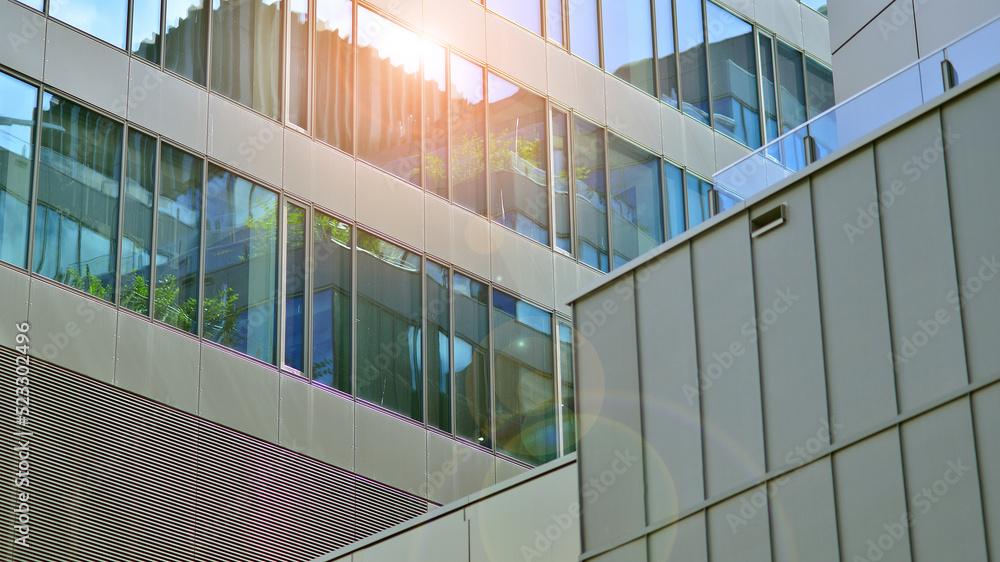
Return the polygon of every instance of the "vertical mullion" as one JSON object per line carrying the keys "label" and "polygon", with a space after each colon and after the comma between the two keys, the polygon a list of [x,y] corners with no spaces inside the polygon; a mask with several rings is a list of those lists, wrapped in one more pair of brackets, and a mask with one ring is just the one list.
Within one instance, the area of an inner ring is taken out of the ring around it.
{"label": "vertical mullion", "polygon": [[421,365],[422,379],[421,383],[422,393],[421,399],[422,405],[422,417],[424,429],[430,427],[429,419],[428,400],[428,366],[429,362],[427,356],[429,348],[428,342],[429,338],[428,333],[427,293],[429,289],[429,284],[427,281],[428,270],[427,265],[428,260],[425,254],[421,258],[420,278],[421,294],[421,325],[420,330],[422,335],[420,344],[421,348]]}
{"label": "vertical mullion", "polygon": [[604,151],[605,199],[605,205],[607,229],[607,234],[608,272],[612,271],[614,267],[613,224],[613,211],[611,203],[612,198],[611,189],[612,189],[610,176],[611,172],[610,163],[610,135],[607,128],[601,128],[604,140]]}
{"label": "vertical mullion", "polygon": [[303,365],[302,374],[308,381],[313,379],[312,367],[313,363],[312,359],[313,317],[313,288],[316,265],[314,258],[314,208],[307,204],[304,208],[303,260],[304,266],[302,273],[303,293],[303,318],[302,322],[303,338]]}
{"label": "vertical mullion", "polygon": [[707,89],[708,113],[708,126],[714,130],[714,105],[711,66],[710,53],[710,39],[708,30],[707,13],[707,0],[701,0],[702,6],[702,18],[705,56],[706,66],[705,70],[707,80],[706,85]]}
{"label": "vertical mullion", "polygon": [[762,148],[768,144],[766,105],[763,82],[764,76],[763,54],[760,47],[761,39],[762,36],[758,25],[755,21],[753,25],[754,46],[756,54],[757,76],[758,76],[757,83],[760,110],[759,115],[761,143]]}
{"label": "vertical mullion", "polygon": [[495,363],[494,358],[495,354],[494,305],[494,295],[495,287],[491,282],[486,284],[488,292],[487,305],[488,333],[487,366],[488,364],[487,390],[489,393],[489,419],[488,438],[494,455],[497,455],[499,451],[498,441],[495,429],[496,427],[496,382]]}
{"label": "vertical mullion", "polygon": [[355,402],[357,402],[358,391],[357,380],[358,359],[357,355],[358,297],[358,254],[357,250],[360,231],[356,223],[350,225],[351,235],[351,268],[350,277],[351,281],[350,294],[350,337],[351,341],[349,350],[351,371],[350,376],[351,380],[349,391]]}
{"label": "vertical mullion", "polygon": [[276,209],[278,232],[278,238],[275,249],[278,254],[278,262],[277,266],[278,276],[277,284],[278,288],[277,295],[277,301],[275,309],[277,323],[276,338],[277,348],[275,356],[277,368],[281,371],[286,367],[285,354],[287,341],[285,337],[287,326],[287,281],[288,273],[287,269],[288,239],[288,209],[289,203],[284,196],[278,195],[278,209]]}
{"label": "vertical mullion", "polygon": [[652,34],[653,70],[653,95],[657,98],[657,102],[661,100],[661,82],[660,78],[657,23],[655,0],[648,0],[650,7],[650,18],[651,24],[650,33]]}
{"label": "vertical mullion", "polygon": [[30,201],[26,259],[25,267],[29,274],[34,271],[34,247],[37,216],[37,209],[41,151],[42,147],[42,109],[45,92],[42,85],[38,83],[36,96],[35,125],[33,144],[33,161],[32,166],[34,170],[29,186],[30,192]]}
{"label": "vertical mullion", "polygon": [[556,446],[555,458],[562,457],[565,449],[564,441],[565,441],[564,433],[562,385],[562,368],[561,345],[559,330],[559,319],[555,311],[553,311],[550,322],[553,336],[552,340],[553,352],[553,372],[555,420]]}
{"label": "vertical mullion", "polygon": [[203,316],[205,293],[204,285],[205,277],[207,233],[208,224],[207,217],[207,197],[208,185],[207,181],[210,163],[206,160],[202,160],[202,169],[200,223],[200,239],[198,285],[198,299],[195,314],[197,324],[195,334],[200,340],[203,336],[203,329],[204,320]]}
{"label": "vertical mullion", "polygon": [[576,174],[575,163],[575,111],[566,111],[566,152],[568,164],[567,174],[568,178],[567,194],[569,217],[570,256],[579,261],[578,251],[576,202],[575,191]]}
{"label": "vertical mullion", "polygon": [[154,307],[155,301],[156,279],[156,262],[158,238],[158,205],[160,193],[160,178],[162,171],[161,152],[162,140],[158,135],[155,139],[156,146],[154,159],[155,169],[153,183],[152,220],[151,219],[152,229],[150,252],[150,263],[148,299],[149,299],[148,306],[149,316],[152,321],[155,317],[155,312]]}
{"label": "vertical mullion", "polygon": [[449,358],[449,370],[450,390],[449,394],[450,420],[450,434],[457,437],[457,375],[455,365],[455,339],[457,330],[455,324],[455,298],[454,267],[450,266],[447,273],[449,277],[448,294],[449,344],[448,348]]}

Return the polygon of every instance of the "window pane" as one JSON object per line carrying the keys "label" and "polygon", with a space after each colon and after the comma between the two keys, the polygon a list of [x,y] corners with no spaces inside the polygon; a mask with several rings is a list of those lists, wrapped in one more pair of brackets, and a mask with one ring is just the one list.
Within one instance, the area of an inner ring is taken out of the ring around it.
{"label": "window pane", "polygon": [[426,190],[448,199],[448,136],[449,132],[448,105],[447,55],[445,48],[425,40],[422,45],[424,72],[424,185]]}
{"label": "window pane", "polygon": [[420,256],[363,232],[358,233],[358,288],[357,345],[359,361],[358,370],[358,397],[418,421],[422,420],[421,320],[422,312]]}
{"label": "window pane", "polygon": [[486,7],[495,12],[539,35],[542,33],[541,25],[540,0],[486,0]]}
{"label": "window pane", "polygon": [[779,41],[777,50],[778,60],[778,73],[780,86],[781,132],[783,134],[806,121],[805,92],[802,53]]}
{"label": "window pane", "polygon": [[710,218],[709,200],[712,184],[691,174],[686,175],[688,195],[688,216],[689,228],[692,228]]}
{"label": "window pane", "polygon": [[33,8],[39,11],[43,11],[43,4],[44,0],[16,0],[23,4]]}
{"label": "window pane", "polygon": [[165,24],[166,24],[164,62],[165,68],[204,86],[206,79],[207,35],[208,17],[205,8],[205,0],[166,0]]}
{"label": "window pane", "polygon": [[212,20],[212,90],[272,118],[278,118],[281,107],[281,68],[282,4],[280,0],[214,0],[214,10]]}
{"label": "window pane", "polygon": [[488,291],[486,285],[457,273],[454,275],[455,365],[456,435],[488,448],[492,446],[491,431],[491,391],[489,377],[489,314]]}
{"label": "window pane", "polygon": [[494,354],[496,394],[496,430],[497,450],[534,465],[541,464],[557,457],[557,444],[554,399],[554,374],[551,314],[529,304],[494,290]]}
{"label": "window pane", "polygon": [[659,158],[613,135],[609,135],[609,167],[614,247],[614,267],[618,267],[660,244],[664,241],[660,170]]}
{"label": "window pane", "polygon": [[684,188],[683,171],[679,168],[669,163],[664,162],[664,167],[666,187],[668,223],[668,238],[672,238],[679,235],[685,231],[686,218],[684,202]]}
{"label": "window pane", "polygon": [[546,0],[547,12],[547,33],[549,39],[561,45],[565,45],[564,33],[563,0]]}
{"label": "window pane", "polygon": [[290,35],[289,74],[289,122],[304,129],[308,129],[309,57],[309,37],[312,30],[309,9],[309,0],[290,0]]}
{"label": "window pane", "polygon": [[678,98],[677,65],[674,32],[674,25],[673,4],[672,0],[655,0],[657,50],[657,63],[659,75],[660,99],[675,107],[677,106]]}
{"label": "window pane", "polygon": [[448,271],[446,267],[427,261],[427,324],[428,414],[427,418],[428,424],[447,432],[451,433],[450,334],[450,297]]}
{"label": "window pane", "polygon": [[717,130],[752,148],[760,147],[760,126],[754,33],[753,26],[709,1],[707,8],[710,58],[712,62],[712,81],[714,124]]}
{"label": "window pane", "polygon": [[573,366],[573,351],[572,330],[569,325],[560,322],[558,327],[561,388],[561,401],[563,445],[563,454],[569,454],[576,450],[575,405],[575,392]]}
{"label": "window pane", "polygon": [[121,49],[126,49],[126,28],[128,8],[128,0],[54,0],[50,2],[49,11],[50,15],[82,31]]}
{"label": "window pane", "polygon": [[42,135],[33,257],[35,272],[107,300],[114,301],[117,235],[118,231],[118,201],[122,172],[123,126],[102,115],[50,94],[43,95],[42,114]]}
{"label": "window pane", "polygon": [[351,332],[353,320],[351,314],[351,230],[349,225],[317,212],[313,221],[313,291],[312,376],[315,381],[347,393],[351,393]]}
{"label": "window pane", "polygon": [[0,72],[0,260],[7,262],[22,268],[27,266],[27,253],[31,197],[38,89]]}
{"label": "window pane", "polygon": [[652,31],[652,23],[649,0],[620,0],[616,2],[606,2],[602,4],[603,12],[604,64],[608,72],[612,73],[648,93],[655,94]]}
{"label": "window pane", "polygon": [[122,306],[143,315],[149,315],[149,309],[153,223],[153,208],[155,197],[155,181],[157,174],[157,139],[130,129],[128,139],[127,176],[123,198],[124,214],[122,233],[121,280],[122,293],[120,301]]}
{"label": "window pane", "polygon": [[306,268],[306,213],[304,209],[295,205],[286,204],[286,219],[285,318],[284,365],[300,372],[304,371],[305,300]]}
{"label": "window pane", "polygon": [[353,153],[353,139],[352,135],[354,119],[353,88],[354,57],[352,27],[352,0],[316,0],[316,19],[314,93],[316,134],[318,139],[347,152]]}
{"label": "window pane", "polygon": [[806,79],[808,91],[808,118],[812,118],[830,108],[834,105],[834,99],[833,78],[830,70],[813,60],[806,57]]}
{"label": "window pane", "polygon": [[581,0],[572,2],[569,12],[569,19],[571,52],[595,65],[600,66],[599,32],[598,21],[598,11],[597,0]]}
{"label": "window pane", "polygon": [[706,124],[710,124],[708,76],[702,4],[702,0],[676,0],[677,29],[679,30],[678,41],[679,48],[682,102],[684,112]]}
{"label": "window pane", "polygon": [[271,364],[275,364],[277,305],[277,231],[278,199],[277,194],[215,166],[210,164],[207,185],[205,270],[202,338],[216,342]]}
{"label": "window pane", "polygon": [[579,258],[582,262],[602,271],[609,271],[608,252],[608,236],[605,167],[605,151],[604,130],[575,116],[574,121],[574,173],[576,200],[576,214]]}
{"label": "window pane", "polygon": [[552,114],[552,142],[553,160],[552,167],[553,173],[556,247],[571,254],[571,232],[569,178],[569,143],[568,120],[566,113],[553,109]]}
{"label": "window pane", "polygon": [[454,202],[468,209],[485,216],[487,211],[485,164],[485,108],[483,74],[483,68],[455,55],[451,55],[452,120],[453,124],[451,169]]}
{"label": "window pane", "polygon": [[488,85],[490,120],[490,180],[492,219],[543,244],[549,244],[549,231],[546,141],[546,107],[544,98],[490,73]]}
{"label": "window pane", "polygon": [[133,6],[132,23],[131,52],[158,65],[160,61],[160,46],[161,42],[160,29],[160,0],[134,0]]}
{"label": "window pane", "polygon": [[363,8],[358,8],[358,109],[359,113],[358,156],[390,173],[416,184],[420,184],[421,133],[420,122],[421,87],[420,60],[420,42],[417,35]]}
{"label": "window pane", "polygon": [[763,93],[766,142],[770,142],[778,137],[777,104],[775,85],[775,73],[773,53],[773,39],[762,34],[759,37],[761,73],[761,78]]}
{"label": "window pane", "polygon": [[827,8],[828,0],[801,0],[803,4],[804,4],[815,10],[824,16],[828,15]]}
{"label": "window pane", "polygon": [[157,202],[158,208],[156,254],[156,286],[154,300],[154,318],[185,331],[196,333],[199,318],[198,309],[202,188],[203,161],[168,145],[163,144],[161,149],[160,170],[160,190]]}

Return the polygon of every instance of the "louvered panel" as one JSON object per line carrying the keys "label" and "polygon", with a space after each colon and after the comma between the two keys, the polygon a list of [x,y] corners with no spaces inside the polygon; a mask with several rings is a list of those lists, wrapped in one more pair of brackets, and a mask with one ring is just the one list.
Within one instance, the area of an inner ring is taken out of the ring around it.
{"label": "louvered panel", "polygon": [[[65,370],[32,359],[30,429],[38,432],[31,440],[31,548],[11,550],[13,530],[4,525],[4,559],[22,561],[91,560],[133,562],[145,560],[230,561],[306,561],[426,512],[428,502],[346,472]],[[13,396],[14,352],[0,346],[1,390],[8,396]],[[4,444],[14,446],[13,432],[18,429],[9,415],[0,415]],[[3,501],[13,509],[14,489],[9,483],[3,487]],[[16,460],[6,454],[1,466],[16,468]]]}

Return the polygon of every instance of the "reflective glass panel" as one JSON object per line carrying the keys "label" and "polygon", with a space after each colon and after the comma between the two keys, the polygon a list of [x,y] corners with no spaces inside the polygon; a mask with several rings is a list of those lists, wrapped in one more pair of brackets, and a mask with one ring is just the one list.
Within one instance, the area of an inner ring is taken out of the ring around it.
{"label": "reflective glass panel", "polygon": [[542,33],[540,7],[540,0],[486,0],[486,7],[495,12],[539,35]]}
{"label": "reflective glass panel", "polygon": [[353,126],[354,120],[353,87],[354,57],[352,25],[352,0],[316,0],[316,32],[314,48],[314,103],[316,135],[318,139],[347,152],[353,153]]}
{"label": "reflective glass panel", "polygon": [[561,404],[563,447],[563,454],[569,454],[576,450],[575,406],[575,393],[573,363],[573,351],[572,330],[569,325],[560,322],[558,326],[560,372],[561,386]]}
{"label": "reflective glass panel", "polygon": [[450,311],[449,273],[447,268],[428,261],[427,266],[427,363],[428,408],[427,423],[450,434],[451,427]]}
{"label": "reflective glass panel", "polygon": [[778,137],[778,113],[775,83],[775,72],[773,52],[773,39],[760,33],[759,39],[761,79],[763,94],[764,120],[766,142],[769,143]]}
{"label": "reflective glass panel", "polygon": [[546,141],[546,107],[544,98],[490,73],[488,77],[488,88],[490,123],[489,161],[490,165],[491,215],[494,220],[543,244],[549,244],[548,228],[549,224]]}
{"label": "reflective glass panel", "polygon": [[664,242],[663,209],[659,158],[614,135],[609,135],[609,170],[614,252],[614,267],[618,267]]}
{"label": "reflective glass panel", "polygon": [[52,0],[49,7],[49,15],[58,19],[82,31],[121,49],[126,49],[126,34],[128,7],[128,0]]}
{"label": "reflective glass panel", "polygon": [[824,16],[828,15],[827,8],[828,0],[801,0],[803,4],[804,4],[815,10]]}
{"label": "reflective glass panel", "polygon": [[160,171],[160,188],[157,202],[158,210],[156,248],[156,284],[154,300],[154,317],[181,330],[196,333],[199,319],[198,303],[201,237],[201,221],[203,160],[163,143],[161,148]]}
{"label": "reflective glass panel", "polygon": [[359,157],[394,175],[419,185],[421,178],[421,127],[420,116],[421,96],[420,41],[416,34],[365,9],[358,7],[358,130],[357,148]]}
{"label": "reflective glass panel", "polygon": [[220,168],[210,164],[207,184],[205,265],[202,337],[274,365],[276,352],[278,259],[277,243],[279,206],[277,194]]}
{"label": "reflective glass panel", "polygon": [[212,90],[272,118],[278,118],[280,113],[282,82],[281,78],[282,0],[214,0],[212,22]]}
{"label": "reflective glass panel", "polygon": [[454,328],[455,396],[456,405],[455,416],[455,430],[457,435],[487,448],[491,447],[491,393],[489,377],[489,297],[487,285],[455,272],[453,292],[455,324]]}
{"label": "reflective glass panel", "polygon": [[597,0],[573,0],[570,5],[569,16],[570,42],[571,52],[595,65],[600,66],[600,50]]}
{"label": "reflective glass panel", "polygon": [[353,320],[351,313],[351,250],[352,238],[350,225],[316,211],[313,222],[313,289],[312,376],[315,381],[347,393],[351,393],[351,332]]}
{"label": "reflective glass panel", "polygon": [[134,0],[132,18],[131,52],[155,64],[159,64],[161,39],[160,30],[161,4],[160,0]]}
{"label": "reflective glass panel", "polygon": [[157,175],[157,139],[131,129],[128,134],[128,151],[126,183],[122,201],[124,206],[122,233],[121,264],[121,306],[143,315],[148,315],[150,310],[150,290],[153,224],[155,195],[155,182]]}
{"label": "reflective glass panel", "polygon": [[710,218],[710,212],[709,201],[712,184],[689,173],[686,176],[688,198],[688,218],[689,228],[692,228]]}
{"label": "reflective glass panel", "polygon": [[423,135],[424,155],[424,186],[427,191],[448,199],[448,140],[449,130],[448,107],[447,53],[444,48],[434,43],[424,40],[422,46],[424,73],[424,131]]}
{"label": "reflective glass panel", "polygon": [[109,118],[46,92],[42,104],[42,129],[33,257],[34,271],[106,300],[114,301],[119,208],[118,203],[122,172],[123,126]]}
{"label": "reflective glass panel", "polygon": [[305,351],[304,342],[305,335],[306,255],[306,210],[293,204],[286,204],[285,266],[285,314],[284,365],[299,372],[304,372]]}
{"label": "reflective glass panel", "polygon": [[708,1],[707,6],[707,24],[709,36],[709,56],[712,63],[712,83],[714,122],[716,130],[752,148],[758,148],[761,144],[756,55],[753,25]]}
{"label": "reflective glass panel", "polygon": [[552,109],[552,170],[553,174],[556,248],[571,254],[571,231],[569,177],[569,142],[568,117],[564,112]]}
{"label": "reflective glass panel", "polygon": [[779,83],[779,94],[781,113],[781,133],[783,134],[802,123],[806,120],[806,103],[802,54],[798,51],[779,41],[777,49],[777,59]]}
{"label": "reflective glass panel", "polygon": [[43,11],[43,6],[44,0],[15,0],[23,4],[33,8],[39,11]]}
{"label": "reflective glass panel", "polygon": [[166,0],[165,21],[165,35],[164,64],[165,68],[199,84],[204,85],[206,80],[207,36],[208,16],[205,9],[205,0]]}
{"label": "reflective glass panel", "polygon": [[547,34],[549,39],[561,45],[565,45],[564,38],[564,27],[563,4],[563,0],[546,0],[547,26]]}
{"label": "reflective glass panel", "polygon": [[558,453],[555,414],[555,390],[551,314],[520,300],[494,290],[493,295],[494,356],[496,395],[496,441],[498,451],[534,465],[542,464],[556,457]]}
{"label": "reflective glass panel", "polygon": [[683,170],[667,162],[664,162],[665,191],[667,199],[667,220],[668,238],[672,238],[681,234],[686,230],[686,216],[684,202],[684,189]]}
{"label": "reflective glass panel", "polygon": [[451,167],[453,198],[454,202],[468,209],[485,216],[487,212],[485,161],[485,105],[483,68],[453,54],[451,58],[451,91],[452,147]]}
{"label": "reflective glass panel", "polygon": [[649,0],[619,0],[615,2],[606,2],[602,3],[603,15],[604,62],[607,72],[612,73],[651,95],[655,93],[651,5]]}
{"label": "reflective glass panel", "polygon": [[579,257],[582,262],[602,271],[609,271],[607,208],[607,195],[605,173],[605,142],[603,129],[579,118],[574,116],[574,184],[576,199],[576,211],[578,246]]}
{"label": "reflective glass panel", "polygon": [[710,124],[710,114],[708,72],[704,28],[704,20],[701,0],[676,0],[676,7],[682,100],[684,112],[706,124]]}
{"label": "reflective glass panel", "polygon": [[36,116],[38,89],[0,72],[0,260],[23,268],[27,266],[27,254],[36,126]]}
{"label": "reflective glass panel", "polygon": [[657,69],[659,76],[659,94],[661,100],[675,107],[678,102],[678,86],[676,50],[674,31],[674,23],[673,4],[672,0],[655,0],[656,25]]}
{"label": "reflective glass panel", "polygon": [[806,82],[808,105],[808,118],[811,119],[834,105],[834,93],[832,71],[807,56],[806,61]]}
{"label": "reflective glass panel", "polygon": [[357,277],[358,281],[357,342],[358,363],[357,376],[357,397],[418,421],[423,420],[422,411],[421,327],[422,321],[421,259],[419,255],[363,232],[358,233]]}
{"label": "reflective glass panel", "polygon": [[304,129],[308,129],[309,58],[309,40],[312,29],[312,25],[310,19],[309,0],[289,0],[290,6],[289,100],[288,121]]}

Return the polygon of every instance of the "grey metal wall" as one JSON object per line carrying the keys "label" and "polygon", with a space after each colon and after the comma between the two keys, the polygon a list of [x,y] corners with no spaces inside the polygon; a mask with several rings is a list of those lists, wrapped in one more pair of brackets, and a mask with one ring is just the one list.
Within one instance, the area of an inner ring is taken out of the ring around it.
{"label": "grey metal wall", "polygon": [[[1000,293],[1000,160],[995,156],[1000,120],[1000,76],[995,72],[938,100],[769,192],[672,243],[574,302],[580,422],[578,460],[581,486],[592,485],[594,502],[582,501],[583,560],[778,561],[986,560],[1000,555]],[[783,224],[753,237],[780,204],[788,209]],[[618,462],[624,448],[637,460],[628,468]]]}
{"label": "grey metal wall", "polygon": [[[3,416],[4,450],[11,451],[16,444],[28,443],[28,485],[15,489],[13,475],[19,471],[17,454],[4,454],[0,464],[11,477],[3,482],[5,512],[13,514],[12,493],[28,493],[29,536],[27,549],[18,545],[11,553],[13,525],[4,525],[4,560],[31,561],[72,560],[158,560],[243,561],[306,560],[427,512],[429,502],[280,448],[36,359],[30,362],[30,410],[28,426],[14,426],[12,416]],[[14,396],[15,351],[0,346],[0,369],[3,393]],[[14,431],[32,431],[28,437],[11,437]],[[40,330],[31,333],[40,344],[45,339]]]}

